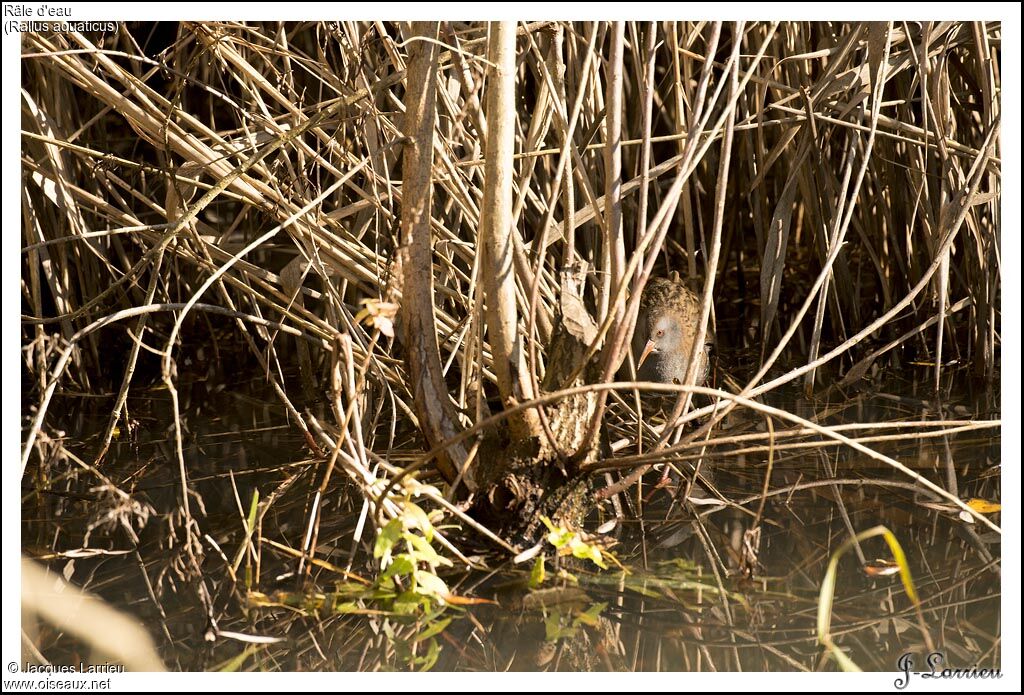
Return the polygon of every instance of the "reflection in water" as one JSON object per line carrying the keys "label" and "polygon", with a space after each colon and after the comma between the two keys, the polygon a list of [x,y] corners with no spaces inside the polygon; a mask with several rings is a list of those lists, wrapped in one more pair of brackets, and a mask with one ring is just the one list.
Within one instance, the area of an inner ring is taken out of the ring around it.
{"label": "reflection in water", "polygon": [[[885,569],[893,554],[879,537],[860,542],[840,561],[832,615],[832,637],[862,670],[894,670],[901,653],[924,654],[927,643],[943,649],[950,664],[999,667],[1000,536],[980,523],[965,523],[958,510],[885,464],[844,446],[810,444],[821,437],[749,416],[730,419],[705,449],[680,451],[667,478],[653,472],[618,500],[628,514],[611,533],[613,562],[608,570],[543,549],[545,577],[538,583],[536,559],[515,567],[470,536],[462,550],[491,569],[441,571],[453,596],[467,599],[430,624],[453,618],[428,640],[416,641],[425,627],[373,611],[367,560],[374,561],[361,499],[336,478],[324,499],[319,521],[320,562],[299,579],[295,552],[307,531],[321,460],[313,460],[257,374],[252,380],[217,389],[200,380],[187,387],[186,448],[194,513],[203,531],[204,588],[187,578],[182,547],[173,543],[181,486],[168,432],[166,395],[156,388],[129,402],[136,428],[121,434],[102,470],[104,477],[138,503],[128,507],[86,475],[59,475],[44,466],[33,472],[46,494],[25,494],[24,551],[70,569],[72,579],[146,621],[171,669],[210,669],[240,654],[244,648],[232,639],[197,640],[211,629],[197,592],[210,592],[217,630],[287,638],[287,642],[252,648],[240,668],[337,670],[423,667],[454,670],[834,670],[815,637],[819,592],[831,555],[853,534],[882,524],[892,530],[906,554],[922,607],[927,637],[897,574]],[[967,499],[1000,500],[998,429],[976,424],[997,415],[998,394],[963,394],[944,403],[942,413],[905,383],[839,402],[789,400],[789,409],[822,425],[850,425],[842,431]],[[96,444],[82,433],[102,431],[106,415],[66,396],[64,429],[83,440],[67,444],[72,453]],[[391,433],[389,460],[402,466],[421,451],[412,431]],[[948,423],[930,428],[858,427],[857,423],[903,423],[925,419]],[[87,546],[104,552],[70,561],[54,551]],[[60,655],[64,638],[57,633],[39,638],[49,654]],[[614,516],[610,502],[590,519],[593,530]],[[690,476],[698,456],[706,483],[690,487]],[[438,645],[428,663],[426,643]]]}

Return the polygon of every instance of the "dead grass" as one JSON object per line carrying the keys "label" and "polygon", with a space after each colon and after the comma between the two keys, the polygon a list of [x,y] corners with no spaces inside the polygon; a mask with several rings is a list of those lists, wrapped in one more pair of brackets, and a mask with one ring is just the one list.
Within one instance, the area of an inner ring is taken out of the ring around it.
{"label": "dead grass", "polygon": [[[110,420],[79,474],[119,497],[132,495],[99,473],[112,440],[126,427],[125,407],[139,390],[138,365],[150,355],[159,359],[159,380],[172,398],[172,449],[179,505],[173,535],[185,550],[182,573],[198,579],[200,602],[212,616],[215,590],[202,579],[207,533],[182,445],[181,360],[214,324],[234,333],[321,464],[302,477],[314,500],[300,511],[302,530],[287,540],[306,564],[316,558],[322,497],[342,478],[364,506],[351,546],[369,537],[368,526],[401,514],[403,500],[420,496],[514,554],[515,549],[454,506],[431,475],[443,450],[462,481],[478,466],[476,434],[488,426],[552,427],[547,421],[519,424],[516,415],[584,391],[600,399],[588,431],[609,428],[611,454],[587,465],[591,473],[702,458],[708,450],[739,456],[840,442],[904,473],[931,498],[962,506],[952,462],[938,484],[871,447],[889,436],[938,437],[1000,423],[941,415],[932,420],[828,426],[765,403],[787,383],[835,399],[871,383],[872,376],[912,361],[927,362],[936,401],[969,375],[991,384],[998,376],[1000,348],[1000,27],[998,23],[533,23],[516,27],[513,110],[497,105],[508,123],[489,118],[487,100],[496,79],[488,64],[488,25],[452,23],[418,29],[399,23],[183,23],[164,25],[124,24],[113,34],[25,34],[22,64],[22,270],[25,401],[22,470],[42,480],[68,463],[51,436],[55,392],[111,393]],[[610,383],[624,357],[643,281],[678,269],[704,297],[704,322],[749,361],[720,366],[719,389],[663,388],[702,397],[690,412],[679,398],[675,415],[703,425],[683,437],[644,424],[636,406],[599,386],[542,391],[550,338],[557,327],[565,273],[573,272],[598,331],[589,351]],[[433,385],[448,396],[432,436],[408,370],[408,317],[438,345]],[[418,121],[405,112],[424,82],[409,83],[411,56],[431,41],[435,92]],[[498,217],[486,169],[501,155],[511,160],[512,193]],[[389,458],[397,431],[413,426],[426,433],[427,452],[410,461]],[[775,424],[762,432],[731,436],[720,424],[737,407]],[[501,286],[501,315],[487,319],[483,294],[504,266]],[[405,154],[433,130],[432,150],[417,164]],[[417,209],[419,229],[399,232],[428,190],[433,203]],[[258,531],[247,529],[246,553],[263,553]],[[438,540],[452,555],[472,564],[442,532]],[[483,254],[494,228],[512,232]],[[603,491],[604,498],[627,488],[635,474]],[[511,154],[487,137],[504,132]],[[261,500],[260,519],[278,497]]]}

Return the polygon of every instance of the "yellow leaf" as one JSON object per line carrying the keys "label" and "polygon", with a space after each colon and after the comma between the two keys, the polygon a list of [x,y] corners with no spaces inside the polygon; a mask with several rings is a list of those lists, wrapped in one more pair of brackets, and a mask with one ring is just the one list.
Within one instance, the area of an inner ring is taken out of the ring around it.
{"label": "yellow leaf", "polygon": [[992,502],[979,498],[972,498],[965,503],[976,512],[984,514],[999,512],[1001,509],[1001,504],[996,502]]}
{"label": "yellow leaf", "polygon": [[355,320],[372,326],[388,337],[394,337],[393,321],[400,307],[397,303],[386,302],[374,299],[363,299],[359,301],[364,307],[355,315]]}

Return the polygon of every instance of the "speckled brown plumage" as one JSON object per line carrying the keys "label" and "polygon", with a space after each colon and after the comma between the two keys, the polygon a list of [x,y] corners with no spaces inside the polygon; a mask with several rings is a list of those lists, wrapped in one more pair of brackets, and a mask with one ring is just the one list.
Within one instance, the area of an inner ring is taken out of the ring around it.
{"label": "speckled brown plumage", "polygon": [[[654,278],[648,281],[641,298],[637,322],[632,343],[634,358],[641,362],[637,375],[638,379],[670,383],[682,383],[699,326],[701,314],[701,299],[687,288],[677,275],[669,278]],[[708,372],[710,347],[713,343],[713,336],[709,328],[704,343],[700,349],[700,356],[694,384],[700,385],[705,382]],[[644,354],[650,340],[652,344]]]}

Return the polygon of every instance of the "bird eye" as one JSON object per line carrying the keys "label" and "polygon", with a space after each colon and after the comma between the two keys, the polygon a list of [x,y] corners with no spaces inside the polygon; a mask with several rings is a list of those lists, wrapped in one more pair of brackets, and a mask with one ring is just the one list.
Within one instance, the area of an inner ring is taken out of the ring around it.
{"label": "bird eye", "polygon": [[664,336],[664,330],[659,329],[656,333],[655,335],[659,338]]}

